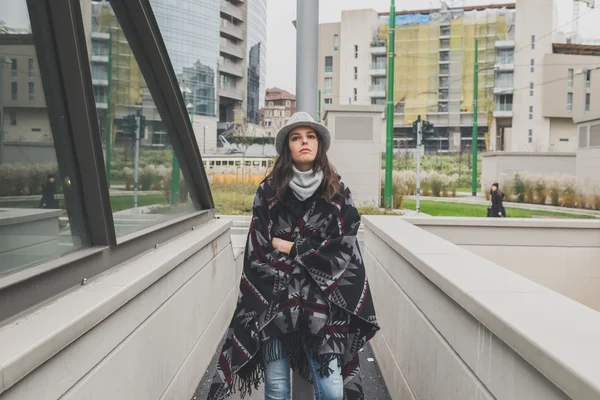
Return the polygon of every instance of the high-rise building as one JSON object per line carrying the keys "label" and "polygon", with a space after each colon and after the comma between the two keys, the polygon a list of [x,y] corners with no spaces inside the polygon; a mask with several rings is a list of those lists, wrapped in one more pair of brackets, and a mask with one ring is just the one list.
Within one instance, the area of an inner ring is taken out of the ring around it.
{"label": "high-rise building", "polygon": [[[397,13],[396,22],[394,103],[395,107],[395,148],[414,148],[412,125],[419,115],[435,124],[435,137],[426,143],[426,150],[432,152],[465,150],[471,145],[473,124],[475,40],[478,40],[478,148],[491,151],[549,151],[572,152],[577,148],[577,129],[573,119],[578,117],[577,110],[591,107],[595,87],[590,81],[588,89],[573,90],[578,74],[592,77],[592,73],[600,64],[597,46],[574,44],[559,31],[556,22],[557,13],[554,0],[519,0],[515,3],[401,12]],[[385,104],[387,93],[387,45],[389,30],[389,15],[371,10],[343,11],[341,22],[320,25],[319,68],[319,86],[322,91],[322,104]]]}
{"label": "high-rise building", "polygon": [[[487,128],[492,125],[495,81],[512,80],[512,70],[505,74],[493,70],[497,55],[496,42],[509,40],[514,34],[514,4],[464,8],[400,12],[396,15],[396,49],[394,98],[395,108],[395,147],[400,148],[413,147],[412,123],[419,116],[434,123],[436,130],[435,139],[427,144],[427,151],[456,151],[466,148],[471,142],[473,119],[473,81],[475,40],[479,40],[479,147],[485,148]],[[320,25],[319,80],[323,104],[373,104],[382,105],[386,103],[387,78],[387,47],[389,15],[371,10],[343,11],[341,23]]]}
{"label": "high-rise building", "polygon": [[260,109],[264,107],[266,86],[266,29],[267,9],[266,0],[248,0],[248,15],[247,28],[248,58],[247,79],[248,83],[247,92],[247,114],[248,122],[257,124],[260,120]]}
{"label": "high-rise building", "polygon": [[[186,102],[196,137],[203,151],[211,151],[217,148],[217,136],[228,127],[243,123],[246,116],[247,103],[252,97],[247,94],[248,89],[261,90],[247,83],[247,76],[252,68],[252,75],[258,75],[258,85],[265,70],[261,62],[265,49],[266,34],[253,33],[251,37],[258,37],[259,50],[247,55],[246,38],[247,3],[239,0],[222,0],[218,2],[210,0],[151,0],[150,2]],[[132,114],[132,105],[142,107],[146,122],[147,134],[143,141],[148,144],[161,145],[166,144],[168,135],[159,115],[152,112],[156,108],[129,48],[108,1],[92,2],[91,48],[92,73],[99,112],[99,122],[103,131],[106,118],[101,111],[107,107],[109,55],[112,60],[113,85],[126,85],[130,89],[118,88],[117,93],[142,96],[138,101],[122,98],[112,99],[116,130],[113,134],[118,141],[119,135],[119,122],[122,117]],[[255,21],[257,28],[266,24],[266,18]],[[131,60],[130,68],[121,68],[127,63],[123,56]],[[113,53],[109,52],[109,38],[112,42]],[[248,63],[256,58],[254,67]],[[122,41],[123,49],[116,48]],[[124,73],[132,76],[118,77]]]}
{"label": "high-rise building", "polygon": [[217,141],[217,123],[218,107],[217,86],[220,37],[219,16],[221,15],[219,3],[212,0],[150,0],[151,5],[176,74],[185,97],[195,134],[201,149],[215,149]]}
{"label": "high-rise building", "polygon": [[218,80],[219,110],[219,131],[223,132],[233,125],[243,124],[246,118],[247,96],[247,14],[248,2],[240,0],[221,0],[220,5],[220,51]]}

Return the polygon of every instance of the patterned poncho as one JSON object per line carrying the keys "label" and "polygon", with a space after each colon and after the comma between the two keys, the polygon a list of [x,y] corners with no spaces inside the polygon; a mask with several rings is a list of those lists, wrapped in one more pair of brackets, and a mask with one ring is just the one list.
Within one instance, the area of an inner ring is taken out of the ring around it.
{"label": "patterned poncho", "polygon": [[[364,345],[379,329],[357,237],[360,221],[359,213],[353,203],[350,190],[342,185],[342,191],[330,201],[324,200],[319,190],[313,197],[298,205],[291,194],[282,202],[278,201],[269,182],[265,180],[259,187],[253,203],[253,216],[247,243],[237,306],[222,348],[208,399],[213,400],[224,399],[237,390],[245,397],[264,380],[264,364],[285,356],[289,357],[291,367],[310,383],[313,379],[306,353],[313,354],[320,362],[320,375],[325,376],[332,372],[327,366],[335,358],[341,365],[344,384],[344,398],[348,400],[364,399],[358,353]],[[290,255],[279,252],[271,245],[274,237],[295,243]]]}

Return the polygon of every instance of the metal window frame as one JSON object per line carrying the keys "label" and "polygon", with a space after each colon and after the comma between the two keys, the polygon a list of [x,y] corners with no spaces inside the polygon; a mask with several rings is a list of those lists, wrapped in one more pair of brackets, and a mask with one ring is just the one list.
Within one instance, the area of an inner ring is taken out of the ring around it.
{"label": "metal window frame", "polygon": [[161,117],[166,127],[183,172],[192,200],[198,211],[149,227],[129,236],[128,240],[117,242],[102,149],[80,0],[26,0],[50,122],[61,172],[66,171],[74,189],[66,201],[72,230],[81,237],[87,248],[0,277],[0,324],[5,324],[25,313],[78,286],[84,278],[88,279],[215,218],[213,201],[207,177],[174,71],[152,10],[148,2],[139,0],[111,0],[111,5],[130,45]]}

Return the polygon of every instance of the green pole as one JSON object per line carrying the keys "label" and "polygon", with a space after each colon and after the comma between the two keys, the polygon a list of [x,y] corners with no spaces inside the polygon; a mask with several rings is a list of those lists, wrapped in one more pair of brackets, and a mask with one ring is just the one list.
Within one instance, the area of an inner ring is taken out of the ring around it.
{"label": "green pole", "polygon": [[321,90],[319,90],[318,93],[318,121],[320,124],[321,120]]}
{"label": "green pole", "polygon": [[472,196],[477,196],[477,162],[478,140],[478,73],[479,69],[478,66],[478,41],[479,40],[475,39],[474,68],[474,86],[473,109],[473,119],[472,142]]}
{"label": "green pole", "polygon": [[388,78],[386,120],[387,124],[386,129],[386,163],[384,200],[386,208],[392,208],[393,204],[392,199],[392,180],[393,158],[394,115],[394,79],[395,45],[395,19],[396,15],[395,6],[395,0],[391,0],[390,14],[389,18],[388,65],[388,69],[387,80]]}
{"label": "green pole", "polygon": [[106,116],[106,125],[105,129],[106,135],[106,153],[105,157],[107,181],[109,188],[111,184],[111,164],[112,142],[112,115],[111,117],[112,107],[111,105],[112,99],[111,91],[112,87],[112,32],[109,32],[109,46],[108,69],[107,107]]}
{"label": "green pole", "polygon": [[[172,161],[172,177],[170,197],[170,203],[171,205],[179,203],[180,197],[180,166],[176,155],[174,151]],[[187,112],[187,107],[186,94],[184,90],[183,95],[184,104]]]}

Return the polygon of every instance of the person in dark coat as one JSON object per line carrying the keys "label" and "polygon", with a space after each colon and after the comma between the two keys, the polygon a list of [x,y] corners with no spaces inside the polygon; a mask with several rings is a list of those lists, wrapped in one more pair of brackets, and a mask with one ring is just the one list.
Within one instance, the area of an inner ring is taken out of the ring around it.
{"label": "person in dark coat", "polygon": [[276,135],[276,148],[279,155],[272,170],[260,185],[253,202],[253,215],[245,252],[238,302],[219,359],[208,400],[224,400],[234,392],[239,392],[241,398],[258,399],[251,392],[264,382],[265,400],[291,400],[290,367],[304,380],[313,384],[316,400],[365,400],[358,353],[379,329],[357,234],[360,224],[360,216],[349,189],[340,179],[326,154],[331,142],[331,135],[327,127],[318,123],[307,113],[298,111]]}
{"label": "person in dark coat", "polygon": [[503,205],[504,193],[500,189],[498,183],[494,183],[491,187],[491,191],[490,191],[492,203],[491,212],[491,217],[506,217],[506,213],[505,209]]}
{"label": "person in dark coat", "polygon": [[47,178],[47,181],[42,190],[42,197],[40,201],[40,208],[53,209],[59,209],[59,201],[55,198],[56,188],[56,182],[55,184],[56,179],[54,175],[50,174]]}

